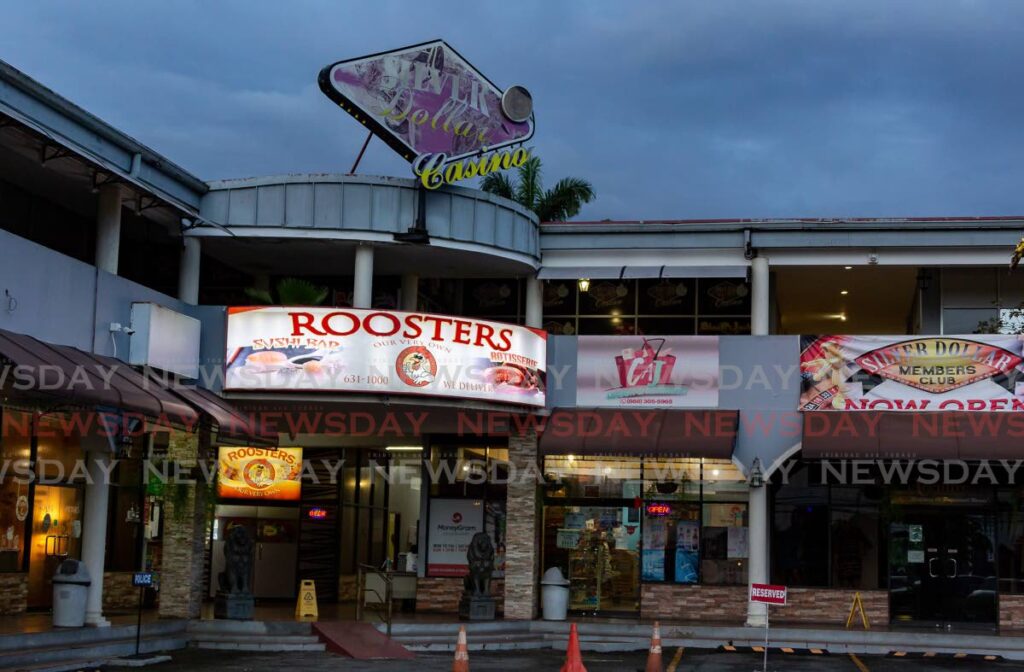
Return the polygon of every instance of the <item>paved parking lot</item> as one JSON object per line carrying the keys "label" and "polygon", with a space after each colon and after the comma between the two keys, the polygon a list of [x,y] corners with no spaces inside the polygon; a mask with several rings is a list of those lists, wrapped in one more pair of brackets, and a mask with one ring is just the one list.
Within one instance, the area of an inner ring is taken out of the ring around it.
{"label": "paved parking lot", "polygon": [[[293,670],[364,672],[450,672],[452,664],[451,654],[421,654],[416,661],[356,661],[328,654],[225,654],[225,652],[187,650],[173,654],[174,661],[152,669],[162,672],[194,671],[243,672],[276,671],[284,667]],[[864,672],[935,672],[953,670],[1024,670],[1024,663],[1003,661],[893,659],[867,656],[861,658],[862,669],[846,655],[819,656],[778,654],[769,657],[769,670],[776,672]],[[470,663],[472,672],[557,672],[564,661],[564,654],[551,651],[534,652],[472,653]],[[677,664],[674,672],[755,672],[761,669],[761,655],[752,653],[725,653],[714,651],[685,650]],[[584,653],[584,664],[589,672],[630,672],[644,669],[646,653]],[[670,648],[666,650],[665,666],[668,672],[677,650]]]}

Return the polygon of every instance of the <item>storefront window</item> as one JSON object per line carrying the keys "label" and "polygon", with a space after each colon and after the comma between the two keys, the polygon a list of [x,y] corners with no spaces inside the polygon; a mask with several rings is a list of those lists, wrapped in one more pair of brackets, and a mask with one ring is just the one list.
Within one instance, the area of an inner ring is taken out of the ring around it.
{"label": "storefront window", "polygon": [[[747,483],[742,473],[731,461],[693,458],[648,457],[642,458],[581,456],[546,456],[544,464],[548,504],[545,514],[545,569],[555,565],[572,573],[574,556],[592,555],[596,537],[611,549],[630,550],[636,566],[628,571],[644,582],[695,583],[740,585],[746,582],[747,546]],[[589,612],[593,606],[581,598],[573,608]],[[598,611],[611,608],[604,602]],[[618,554],[622,563],[627,556]],[[603,587],[596,593],[607,594]]]}
{"label": "storefront window", "polygon": [[440,444],[431,448],[429,461],[425,466],[424,476],[429,482],[429,511],[426,517],[427,529],[426,570],[427,576],[450,577],[463,576],[468,572],[467,551],[474,535],[481,531],[487,533],[494,547],[494,578],[503,578],[505,569],[506,544],[506,502],[509,467],[508,446]]}
{"label": "storefront window", "polygon": [[27,478],[18,478],[13,466],[19,464],[27,468],[30,454],[30,429],[28,435],[20,431],[20,427],[30,427],[30,418],[29,414],[4,409],[0,409],[3,432],[0,441],[0,458],[8,466],[0,480],[0,572],[14,572],[23,570],[26,527],[29,510],[29,484]]}
{"label": "storefront window", "polygon": [[611,335],[750,334],[750,286],[744,278],[661,278],[657,279],[593,279],[587,292],[580,292],[574,280],[552,280],[544,282],[544,328],[551,333],[562,335]]}

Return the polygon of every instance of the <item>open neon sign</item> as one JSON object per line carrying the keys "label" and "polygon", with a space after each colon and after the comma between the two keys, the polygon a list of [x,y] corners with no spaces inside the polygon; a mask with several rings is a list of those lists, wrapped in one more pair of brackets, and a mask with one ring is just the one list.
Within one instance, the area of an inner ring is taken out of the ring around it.
{"label": "open neon sign", "polygon": [[646,513],[648,516],[657,517],[668,516],[671,512],[671,505],[664,503],[650,503],[646,505]]}

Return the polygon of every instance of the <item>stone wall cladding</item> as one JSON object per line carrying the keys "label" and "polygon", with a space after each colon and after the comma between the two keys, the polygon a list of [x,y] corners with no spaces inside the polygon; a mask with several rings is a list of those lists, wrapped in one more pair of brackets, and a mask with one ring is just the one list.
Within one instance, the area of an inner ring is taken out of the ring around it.
{"label": "stone wall cladding", "polygon": [[121,611],[133,609],[137,609],[139,597],[139,588],[132,586],[133,572],[105,572],[103,587],[103,606],[104,612],[111,611]]}
{"label": "stone wall cladding", "polygon": [[[645,619],[666,619],[690,621],[710,621],[738,625],[747,621],[747,586],[726,586],[651,584],[643,584],[641,591],[641,616]],[[821,625],[845,625],[856,591],[808,588],[789,588],[788,603],[785,607],[771,607],[771,621],[781,623],[803,623]],[[870,625],[875,626],[887,626],[889,622],[888,593],[884,591],[860,591]],[[1024,620],[1024,601],[1022,601],[1020,616]]]}
{"label": "stone wall cladding", "polygon": [[734,625],[741,625],[746,621],[747,607],[747,586],[719,586],[666,584],[646,583],[641,585],[641,619],[656,619],[711,622]]}
{"label": "stone wall cladding", "polygon": [[512,620],[530,620],[536,617],[538,612],[538,593],[540,557],[540,519],[538,485],[530,475],[538,473],[538,442],[535,430],[530,429],[525,434],[509,436],[509,461],[517,474],[525,477],[514,479],[507,488],[506,573],[504,594],[505,618]]}
{"label": "stone wall cladding", "polygon": [[[462,578],[452,577],[420,577],[417,581],[416,612],[421,613],[434,613],[457,614],[459,601],[462,595],[464,582]],[[500,578],[491,581],[491,595],[496,598],[496,609],[499,614],[504,613],[506,582]]]}
{"label": "stone wall cladding", "polygon": [[23,613],[27,610],[28,584],[28,575],[23,573],[0,573],[0,615],[15,615]]}
{"label": "stone wall cladding", "polygon": [[[856,594],[859,591],[871,626],[889,626],[889,592],[880,590],[866,591],[808,588],[790,588],[788,592],[788,604],[784,607],[772,608],[771,615],[772,622],[803,623],[833,626],[838,625],[844,627]],[[852,627],[862,628],[859,612]]]}
{"label": "stone wall cladding", "polygon": [[[205,557],[206,503],[207,487],[201,483],[197,486],[185,484],[166,485],[164,499],[164,530],[159,599],[159,615],[164,618],[199,619],[204,594],[203,573]],[[169,443],[168,458],[186,466],[195,466],[200,455],[202,442],[198,434],[174,432]],[[174,492],[174,488],[185,488],[184,492]]]}
{"label": "stone wall cladding", "polygon": [[1001,594],[998,596],[999,604],[999,625],[1000,629],[1016,630],[1024,630],[1024,595],[1010,594]]}

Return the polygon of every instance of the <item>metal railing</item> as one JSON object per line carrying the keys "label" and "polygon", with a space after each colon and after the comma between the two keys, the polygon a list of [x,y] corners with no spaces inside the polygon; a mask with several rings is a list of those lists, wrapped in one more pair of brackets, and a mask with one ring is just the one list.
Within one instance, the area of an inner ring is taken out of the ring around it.
{"label": "metal railing", "polygon": [[[380,605],[377,609],[383,621],[386,625],[386,637],[391,638],[393,615],[393,593],[394,571],[388,563],[387,568],[383,570],[373,566],[362,564],[358,565],[356,619],[361,622],[366,601],[367,593],[374,595]],[[366,578],[370,573],[380,577],[384,585],[384,592],[383,596],[376,588],[367,588]]]}

